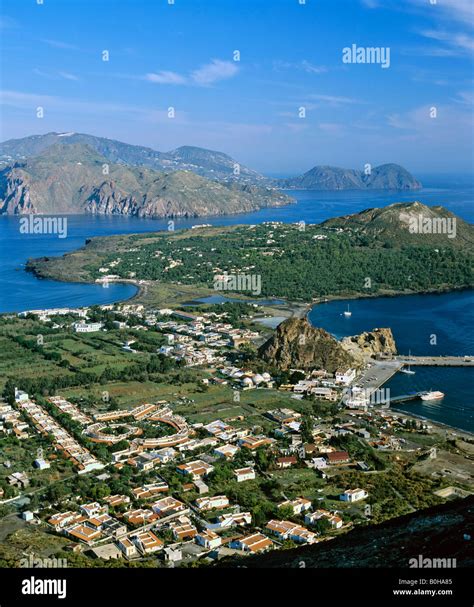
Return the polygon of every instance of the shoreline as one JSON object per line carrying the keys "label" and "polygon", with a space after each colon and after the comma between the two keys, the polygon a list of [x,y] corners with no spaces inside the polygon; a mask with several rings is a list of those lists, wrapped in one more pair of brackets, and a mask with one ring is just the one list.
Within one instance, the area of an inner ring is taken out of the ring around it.
{"label": "shoreline", "polygon": [[[309,302],[294,300],[287,300],[282,303],[271,305],[259,304],[258,298],[253,302],[261,306],[266,312],[285,311],[289,313],[289,317],[305,318],[315,306],[336,301],[347,301],[380,298],[406,297],[420,295],[437,295],[474,290],[473,286],[457,287],[418,291],[383,291],[379,293],[364,294],[360,292],[349,294],[335,294],[318,297]],[[141,282],[135,279],[119,278],[109,279],[109,283],[124,284],[132,284],[138,290],[131,296],[113,303],[129,302],[144,296],[148,291],[147,287],[153,284],[164,284],[169,287],[178,286],[171,283],[158,283],[158,281],[147,281]],[[63,283],[91,285],[101,285],[101,282],[96,282],[76,280],[72,281],[47,275],[27,264],[24,271],[31,273],[39,280],[48,280]],[[249,297],[238,293],[229,291],[229,299],[237,301],[244,301]],[[279,296],[264,296],[262,302],[274,298],[278,300]],[[216,294],[212,289],[208,287],[209,295]],[[9,311],[0,314],[13,314],[17,312]],[[195,285],[184,285],[192,288]],[[87,307],[97,304],[89,304]],[[270,314],[275,317],[278,314]],[[199,287],[195,287],[206,289],[206,287]],[[207,305],[203,303],[198,305]]]}
{"label": "shoreline", "polygon": [[398,415],[404,416],[408,419],[412,419],[425,421],[431,425],[440,432],[455,431],[457,437],[464,435],[467,439],[474,440],[474,432],[451,425],[443,422],[432,420],[432,419],[422,415],[414,413],[408,413],[395,407],[389,407],[388,411],[392,411]]}
{"label": "shoreline", "polygon": [[[437,295],[474,290],[470,287],[461,287],[463,288],[439,289],[428,290],[417,292],[385,292],[378,294],[355,293],[350,295],[330,295],[323,297],[315,298],[311,303],[294,301],[289,300],[284,303],[272,306],[266,305],[261,306],[265,318],[283,317],[288,318],[305,318],[310,322],[308,317],[311,311],[315,306],[336,301],[396,297],[422,295]],[[140,303],[146,306],[151,304],[141,301],[148,293],[150,286],[155,283],[148,281],[141,282],[135,279],[119,278],[117,279],[109,279],[109,282],[120,284],[131,284],[136,287],[136,292],[130,297],[113,302],[113,304],[130,303]],[[425,416],[405,412],[396,408],[389,409],[408,418],[423,420],[429,423],[440,431],[448,431],[464,434],[470,439],[474,439],[474,433],[464,429],[437,421]],[[47,276],[43,276],[33,268],[26,270],[31,272],[40,280],[57,280]],[[240,294],[229,293],[229,300],[242,301],[247,298]],[[100,285],[100,283],[95,282],[59,280],[57,282],[73,282],[85,284]],[[183,302],[173,302],[174,307],[181,307]],[[18,312],[5,312],[0,315],[8,314],[18,314]],[[277,327],[270,327],[261,323],[268,329],[273,330]],[[209,295],[216,294],[212,290],[208,289]],[[185,294],[188,302],[189,295]],[[258,306],[258,300],[254,301]],[[166,306],[165,301],[161,305]],[[170,285],[178,287],[180,285]],[[267,302],[269,297],[265,297]],[[395,371],[392,376],[398,372]]]}

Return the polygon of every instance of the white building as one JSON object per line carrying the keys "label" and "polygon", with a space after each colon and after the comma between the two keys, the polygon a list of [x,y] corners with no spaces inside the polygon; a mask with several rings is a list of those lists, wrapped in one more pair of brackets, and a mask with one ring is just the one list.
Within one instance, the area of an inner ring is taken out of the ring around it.
{"label": "white building", "polygon": [[287,507],[291,508],[294,515],[298,515],[311,509],[312,505],[311,501],[305,498],[297,498],[293,500],[288,500],[283,502],[278,505],[278,508]]}
{"label": "white building", "polygon": [[327,520],[333,529],[340,529],[343,525],[343,520],[338,516],[333,514],[326,510],[320,509],[310,513],[305,514],[305,518],[304,519],[306,524],[315,524],[315,522],[323,518]]}
{"label": "white building", "polygon": [[328,466],[327,461],[325,458],[321,457],[316,457],[318,458],[314,458],[311,460],[312,466],[316,469],[320,470],[325,468]]}
{"label": "white building", "polygon": [[169,562],[178,562],[182,560],[182,550],[178,547],[166,547],[164,550],[165,560]]}
{"label": "white building", "polygon": [[216,548],[220,546],[222,542],[221,537],[211,530],[205,530],[196,535],[195,540],[196,543],[208,549],[212,549]]}
{"label": "white building", "polygon": [[128,558],[135,556],[137,553],[137,549],[134,543],[127,537],[123,538],[117,542],[124,555]]}
{"label": "white building", "polygon": [[50,463],[46,461],[46,460],[42,458],[39,458],[34,461],[34,466],[41,470],[42,470],[50,468]]}
{"label": "white building", "polygon": [[223,508],[229,506],[229,499],[224,495],[212,496],[214,497],[200,498],[196,499],[196,505],[199,510],[204,511]]}
{"label": "white building", "polygon": [[28,522],[34,520],[34,516],[33,512],[29,511],[25,511],[22,514],[22,519]]}
{"label": "white building", "polygon": [[247,480],[254,480],[256,477],[255,470],[250,467],[247,467],[243,468],[234,470],[234,473],[238,483],[243,482]]}
{"label": "white building", "polygon": [[228,459],[233,459],[233,458],[239,450],[239,447],[235,445],[229,444],[225,444],[221,446],[214,449],[214,453],[219,456]]}
{"label": "white building", "polygon": [[347,385],[351,384],[354,380],[356,376],[356,372],[355,369],[349,368],[347,369],[338,369],[335,374],[336,382],[341,383]]}
{"label": "white building", "polygon": [[339,499],[342,501],[352,502],[356,502],[364,499],[368,497],[368,493],[365,490],[357,488],[358,489],[352,489],[344,491],[344,493],[340,494]]}
{"label": "white building", "polygon": [[15,401],[18,402],[22,402],[24,403],[29,401],[29,394],[17,388],[15,388]]}
{"label": "white building", "polygon": [[218,516],[215,523],[207,523],[207,530],[218,529],[225,529],[230,528],[234,526],[241,526],[250,525],[252,521],[251,512],[237,512],[233,513],[229,513]]}

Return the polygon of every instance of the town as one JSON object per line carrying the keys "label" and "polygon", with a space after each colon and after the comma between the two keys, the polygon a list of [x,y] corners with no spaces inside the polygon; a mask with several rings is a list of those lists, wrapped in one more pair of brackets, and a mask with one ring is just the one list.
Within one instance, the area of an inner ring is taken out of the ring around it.
{"label": "town", "polygon": [[[363,367],[305,372],[297,368],[283,374],[252,359],[251,349],[264,339],[265,327],[255,322],[256,306],[228,304],[208,310],[145,310],[141,305],[125,304],[84,309],[36,310],[3,319],[3,327],[22,325],[33,340],[22,337],[11,343],[35,356],[62,369],[80,369],[79,359],[97,367],[98,360],[88,350],[97,338],[106,355],[113,346],[114,362],[139,360],[150,372],[141,386],[126,365],[115,376],[100,375],[88,385],[36,384],[33,378],[6,384],[0,409],[0,431],[4,436],[0,474],[1,508],[19,508],[24,527],[41,538],[52,537],[55,551],[80,564],[87,558],[164,566],[210,565],[224,558],[328,541],[356,526],[379,521],[471,491],[473,478],[456,461],[450,476],[434,470],[442,451],[452,452],[447,435],[439,434],[428,422],[416,421],[372,400],[364,384],[364,372],[372,378],[371,362]],[[167,376],[166,386],[158,379],[171,372],[177,384]],[[65,352],[74,356],[74,367],[63,357]],[[33,451],[31,462],[25,454]]]}

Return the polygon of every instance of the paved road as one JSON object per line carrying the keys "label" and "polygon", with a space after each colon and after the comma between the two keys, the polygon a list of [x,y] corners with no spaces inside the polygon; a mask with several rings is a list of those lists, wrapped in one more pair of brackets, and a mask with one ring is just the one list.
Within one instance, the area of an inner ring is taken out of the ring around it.
{"label": "paved road", "polygon": [[371,394],[382,386],[402,367],[402,363],[396,360],[391,360],[387,361],[373,361],[370,368],[364,370],[356,380],[355,385],[359,386],[367,391],[367,395]]}

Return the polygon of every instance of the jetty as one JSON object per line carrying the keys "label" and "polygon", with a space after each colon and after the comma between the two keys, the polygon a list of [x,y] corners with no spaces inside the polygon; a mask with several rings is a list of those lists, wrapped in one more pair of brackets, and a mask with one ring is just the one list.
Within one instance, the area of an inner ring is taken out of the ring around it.
{"label": "jetty", "polygon": [[377,405],[395,405],[410,401],[416,400],[420,399],[422,392],[416,392],[408,394],[401,395],[389,398],[377,400]]}
{"label": "jetty", "polygon": [[424,366],[457,367],[474,367],[474,356],[407,356],[399,355],[392,358],[403,365]]}

